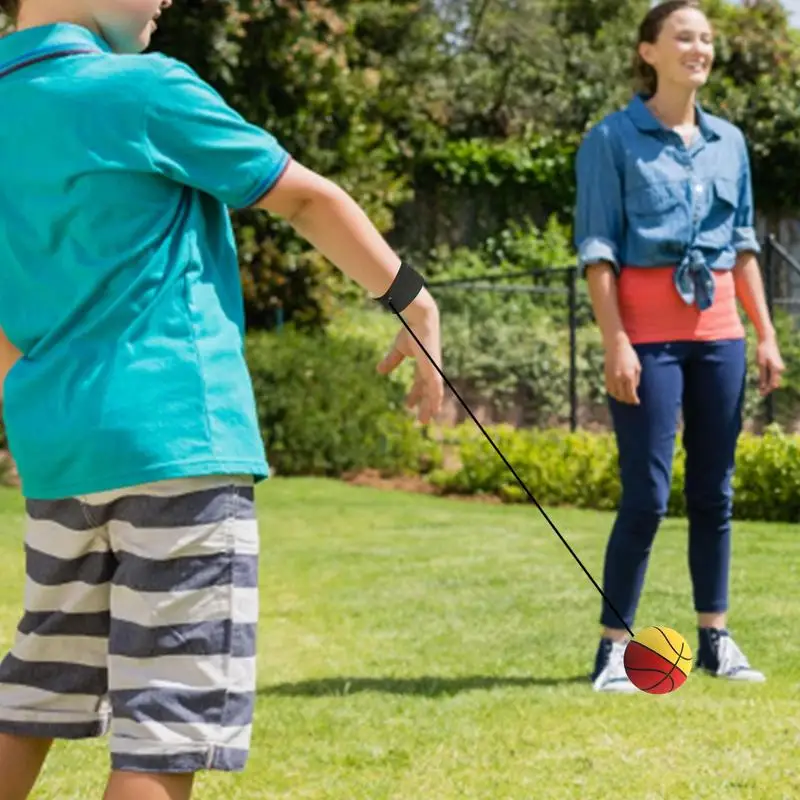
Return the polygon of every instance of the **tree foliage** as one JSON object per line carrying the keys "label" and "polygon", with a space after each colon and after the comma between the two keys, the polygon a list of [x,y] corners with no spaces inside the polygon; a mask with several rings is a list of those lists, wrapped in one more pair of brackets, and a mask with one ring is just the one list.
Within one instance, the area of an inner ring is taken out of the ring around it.
{"label": "tree foliage", "polygon": [[[354,196],[382,231],[393,225],[393,209],[408,197],[408,178],[389,167],[396,155],[396,143],[379,107],[383,86],[381,52],[369,50],[368,41],[359,39],[357,28],[388,3],[308,2],[232,2],[209,0],[201,4],[176,8],[164,17],[163,30],[155,46],[193,65],[246,119],[271,131],[298,161],[334,180]],[[342,281],[323,258],[295,236],[285,224],[262,213],[250,212],[236,216],[249,325],[269,328],[278,306],[299,325],[319,323]],[[401,24],[414,4],[393,3],[390,18]]]}
{"label": "tree foliage", "polygon": [[[299,161],[331,178],[348,190],[399,249],[424,254],[437,246],[479,243],[529,215],[540,227],[554,213],[568,223],[574,196],[574,153],[587,126],[629,101],[633,89],[631,67],[637,26],[650,0],[205,0],[201,3],[176,4],[163,18],[154,47],[188,62],[249,120],[270,130]],[[739,4],[710,0],[704,6],[717,31],[717,64],[710,83],[700,96],[706,107],[739,125],[749,138],[757,208],[772,215],[791,213],[797,205],[794,175],[786,166],[800,162],[800,43],[779,0],[747,0]],[[250,326],[270,327],[278,307],[299,325],[317,325],[325,319],[332,299],[353,290],[330,265],[280,221],[251,211],[235,217]]]}
{"label": "tree foliage", "polygon": [[705,96],[709,98],[709,108],[742,128],[748,141],[753,167],[754,191],[758,210],[772,216],[795,211],[798,205],[797,183],[787,165],[796,163],[800,155],[800,36],[790,26],[787,12],[777,0],[750,0],[741,8],[716,0],[711,10],[717,31],[717,52],[716,67]]}

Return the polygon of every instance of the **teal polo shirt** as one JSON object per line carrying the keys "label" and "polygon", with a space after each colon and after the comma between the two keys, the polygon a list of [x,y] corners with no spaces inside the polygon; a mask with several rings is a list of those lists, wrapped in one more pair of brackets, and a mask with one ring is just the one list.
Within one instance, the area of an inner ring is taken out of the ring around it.
{"label": "teal polo shirt", "polygon": [[247,208],[265,194],[282,174],[291,158],[271,134],[247,122],[186,65],[159,54],[118,55],[89,30],[67,23],[19,31],[0,39],[0,176],[0,327],[24,355],[11,370],[4,385],[3,415],[10,449],[16,461],[25,497],[47,499],[75,496],[165,479],[214,474],[251,474],[259,481],[269,475],[244,348],[243,301],[234,235],[228,210]]}

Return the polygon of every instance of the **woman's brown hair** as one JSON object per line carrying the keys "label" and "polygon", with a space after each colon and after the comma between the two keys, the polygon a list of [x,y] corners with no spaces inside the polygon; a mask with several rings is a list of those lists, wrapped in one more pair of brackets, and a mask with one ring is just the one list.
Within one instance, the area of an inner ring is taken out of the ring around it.
{"label": "woman's brown hair", "polygon": [[0,0],[0,10],[13,20],[17,18],[19,10],[20,0]]}
{"label": "woman's brown hair", "polygon": [[639,53],[639,46],[643,43],[655,43],[659,36],[668,17],[677,11],[687,8],[696,9],[700,8],[699,0],[667,0],[651,9],[641,22],[638,32],[638,37],[634,59],[634,75],[637,85],[637,89],[647,95],[655,94],[657,87],[657,75],[655,69],[642,59]]}

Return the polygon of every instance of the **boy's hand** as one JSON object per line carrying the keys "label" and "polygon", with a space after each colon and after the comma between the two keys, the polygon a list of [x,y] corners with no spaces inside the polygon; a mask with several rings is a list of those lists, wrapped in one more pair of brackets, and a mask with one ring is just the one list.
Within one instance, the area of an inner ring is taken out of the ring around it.
{"label": "boy's hand", "polygon": [[[407,358],[416,358],[415,379],[406,401],[408,408],[418,407],[418,419],[423,423],[429,422],[441,409],[444,392],[444,383],[440,374],[406,328],[404,326],[397,336],[391,349],[377,367],[379,373],[385,375],[393,371]],[[441,368],[441,342],[438,313],[435,306],[419,313],[412,303],[404,317],[424,348],[437,365]]]}

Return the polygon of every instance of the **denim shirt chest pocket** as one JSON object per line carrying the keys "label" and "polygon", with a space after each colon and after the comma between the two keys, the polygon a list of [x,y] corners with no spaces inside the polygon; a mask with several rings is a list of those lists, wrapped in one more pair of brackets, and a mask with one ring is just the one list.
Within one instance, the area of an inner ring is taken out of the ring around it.
{"label": "denim shirt chest pocket", "polygon": [[627,192],[625,198],[625,211],[631,225],[639,231],[661,242],[677,254],[686,247],[694,246],[716,248],[723,248],[731,241],[738,202],[738,183],[735,178],[724,175],[706,177],[684,178],[673,180],[653,180],[652,178]]}
{"label": "denim shirt chest pocket", "polygon": [[657,215],[665,215],[673,213],[680,206],[685,204],[685,187],[681,182],[673,181],[660,181],[645,184],[628,192],[626,200],[627,209],[633,218],[646,218]]}
{"label": "denim shirt chest pocket", "polygon": [[688,193],[688,183],[684,180],[657,180],[649,179],[626,193],[624,203],[629,225],[647,237],[674,251],[677,257],[688,242],[692,226],[692,206]]}
{"label": "denim shirt chest pocket", "polygon": [[739,196],[738,180],[734,177],[719,175],[706,180],[706,202],[701,210],[703,223],[701,229],[698,233],[697,245],[712,248],[723,248],[731,242]]}

